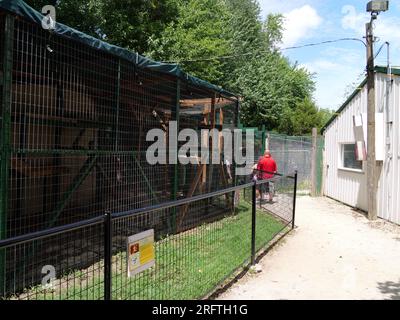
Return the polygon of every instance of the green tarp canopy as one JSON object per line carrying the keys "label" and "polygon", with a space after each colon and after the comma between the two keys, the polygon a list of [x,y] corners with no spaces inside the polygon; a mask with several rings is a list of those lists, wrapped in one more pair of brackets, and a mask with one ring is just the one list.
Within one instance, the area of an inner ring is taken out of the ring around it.
{"label": "green tarp canopy", "polygon": [[[196,86],[212,90],[227,96],[237,96],[227,91],[226,91],[219,87],[208,82],[187,74],[181,69],[179,65],[166,63],[157,62],[123,48],[107,43],[101,40],[83,33],[77,30],[60,23],[55,23],[55,28],[52,32],[66,38],[82,43],[99,50],[104,51],[129,61],[135,64],[139,67],[153,70],[158,72],[172,75]],[[28,20],[40,25],[44,17],[41,13],[35,10],[21,0],[0,0],[0,8],[22,17]]]}

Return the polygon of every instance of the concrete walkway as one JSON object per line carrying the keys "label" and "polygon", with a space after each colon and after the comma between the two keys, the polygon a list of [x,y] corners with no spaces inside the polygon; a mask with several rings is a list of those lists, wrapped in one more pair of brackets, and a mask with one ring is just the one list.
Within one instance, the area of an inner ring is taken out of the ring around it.
{"label": "concrete walkway", "polygon": [[327,198],[311,198],[307,196],[299,196],[297,203],[296,229],[289,235],[260,261],[261,272],[256,274],[249,272],[218,299],[400,299],[400,226],[394,225],[380,219],[374,222],[370,222],[361,214],[344,205]]}

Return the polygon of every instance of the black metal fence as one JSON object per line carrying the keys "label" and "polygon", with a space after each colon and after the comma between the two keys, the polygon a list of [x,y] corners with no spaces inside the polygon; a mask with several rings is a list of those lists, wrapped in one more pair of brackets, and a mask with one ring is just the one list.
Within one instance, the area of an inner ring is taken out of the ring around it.
{"label": "black metal fence", "polygon": [[[16,264],[8,266],[11,273],[4,275],[1,299],[55,300],[60,299],[195,299],[207,297],[238,271],[254,262],[258,254],[270,246],[278,236],[283,234],[293,228],[295,215],[297,173],[292,176],[277,176],[272,179],[248,183],[218,191],[124,212],[106,213],[101,216],[49,229],[10,238],[0,241],[0,250],[7,252],[8,262]],[[154,239],[155,265],[133,276],[128,277],[127,238],[146,230],[154,230]],[[274,183],[275,198],[273,203],[257,200],[257,189],[266,184]],[[216,208],[226,209],[228,196],[236,199],[233,207],[225,214],[216,218],[207,218],[207,211]],[[182,223],[182,231],[175,233],[169,222],[172,216]],[[195,212],[195,215],[187,216],[186,211]]]}

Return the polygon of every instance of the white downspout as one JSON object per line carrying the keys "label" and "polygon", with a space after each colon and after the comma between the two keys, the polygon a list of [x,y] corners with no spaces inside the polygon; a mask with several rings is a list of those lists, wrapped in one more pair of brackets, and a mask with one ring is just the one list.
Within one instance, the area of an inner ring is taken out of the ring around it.
{"label": "white downspout", "polygon": [[392,125],[393,121],[392,116],[390,101],[390,95],[392,84],[392,76],[390,60],[390,46],[389,42],[385,42],[387,49],[387,66],[386,89],[386,103],[385,101],[386,109],[386,144],[386,157],[384,165],[384,169],[386,177],[386,181],[385,184],[387,192],[386,202],[384,208],[387,211],[388,215],[392,215],[391,205],[390,205],[392,197],[392,187],[391,189],[392,182],[392,178],[390,172],[391,164],[393,155],[392,152],[392,135]]}

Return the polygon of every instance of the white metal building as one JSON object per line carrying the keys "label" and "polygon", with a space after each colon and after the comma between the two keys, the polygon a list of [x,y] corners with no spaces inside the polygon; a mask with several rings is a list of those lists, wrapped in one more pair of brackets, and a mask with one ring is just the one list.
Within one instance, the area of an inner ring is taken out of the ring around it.
{"label": "white metal building", "polygon": [[[324,194],[351,206],[367,211],[368,203],[366,167],[366,155],[368,151],[366,131],[367,124],[366,120],[367,110],[367,91],[366,80],[364,80],[324,127],[322,131],[325,138],[324,173]],[[376,97],[376,156],[381,169],[378,186],[378,217],[400,224],[400,92],[400,69],[392,69],[389,75],[386,67],[376,67],[375,87]]]}

